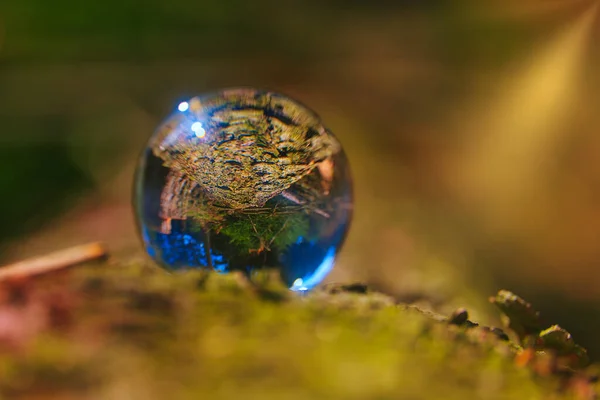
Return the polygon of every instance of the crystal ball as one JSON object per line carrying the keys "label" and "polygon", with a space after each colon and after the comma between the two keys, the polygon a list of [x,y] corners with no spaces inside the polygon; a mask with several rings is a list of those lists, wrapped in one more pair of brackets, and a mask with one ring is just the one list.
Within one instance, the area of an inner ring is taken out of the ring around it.
{"label": "crystal ball", "polygon": [[175,110],[158,128],[148,142],[140,158],[135,178],[134,203],[138,230],[147,253],[163,267],[170,270],[197,268],[207,268],[222,272],[237,270],[250,274],[260,268],[278,268],[284,282],[294,291],[307,291],[318,285],[332,269],[349,227],[352,214],[352,181],[347,159],[340,143],[333,134],[324,127],[315,113],[293,99],[277,93],[245,88],[227,90],[198,96],[180,103]]}

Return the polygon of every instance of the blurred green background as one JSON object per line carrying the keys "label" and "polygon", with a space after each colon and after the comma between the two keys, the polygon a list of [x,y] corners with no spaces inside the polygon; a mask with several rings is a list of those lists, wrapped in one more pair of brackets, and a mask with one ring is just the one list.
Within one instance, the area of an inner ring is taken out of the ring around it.
{"label": "blurred green background", "polygon": [[547,321],[562,324],[598,358],[600,351],[596,330],[600,329],[600,43],[598,1],[466,0],[417,2],[413,1],[302,0],[280,1],[104,0],[2,0],[0,8],[0,264],[91,240],[105,240],[116,255],[139,251],[130,206],[132,176],[137,157],[154,128],[181,100],[198,93],[233,86],[259,86],[286,93],[315,109],[346,147],[355,176],[356,214],[349,238],[330,281],[363,280],[407,300],[472,305],[476,318],[485,318],[486,297],[500,287],[513,290],[537,304]]}

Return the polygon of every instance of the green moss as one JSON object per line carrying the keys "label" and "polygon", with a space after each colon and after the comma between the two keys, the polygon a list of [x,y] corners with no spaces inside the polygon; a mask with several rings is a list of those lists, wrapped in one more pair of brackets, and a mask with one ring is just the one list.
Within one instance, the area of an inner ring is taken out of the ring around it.
{"label": "green moss", "polygon": [[[178,274],[169,274],[150,265],[131,263],[77,268],[67,277],[48,278],[28,285],[30,305],[44,297],[40,310],[52,306],[54,295],[72,299],[62,307],[72,317],[69,324],[59,329],[50,322],[35,334],[35,340],[18,349],[4,347],[0,363],[0,392],[7,398],[29,398],[61,394],[78,398],[93,394],[90,398],[197,399],[318,399],[568,399],[575,393],[562,377],[534,374],[531,369],[517,366],[513,360],[516,346],[501,339],[487,328],[450,325],[444,317],[410,306],[398,305],[390,298],[378,293],[364,293],[317,291],[305,296],[297,296],[285,290],[269,272],[260,272],[250,283],[241,273],[221,274],[194,271]],[[571,374],[569,379],[576,379],[579,375]]]}
{"label": "green moss", "polygon": [[256,215],[247,215],[242,218],[236,217],[224,224],[221,233],[229,237],[232,244],[235,244],[240,253],[247,254],[251,251],[256,251],[260,249],[268,249],[272,246],[282,250],[295,242],[300,237],[306,235],[309,229],[309,221],[307,215],[301,212],[283,214],[279,213],[268,213]]}

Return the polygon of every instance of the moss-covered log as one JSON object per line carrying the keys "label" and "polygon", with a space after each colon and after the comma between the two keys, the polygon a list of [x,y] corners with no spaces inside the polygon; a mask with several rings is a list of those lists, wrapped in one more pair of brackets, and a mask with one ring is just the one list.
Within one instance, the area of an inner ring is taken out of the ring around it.
{"label": "moss-covered log", "polygon": [[463,310],[448,318],[395,302],[390,298],[359,285],[322,289],[301,297],[289,292],[267,273],[255,276],[253,283],[236,273],[226,275],[193,271],[171,275],[141,261],[131,262],[102,262],[27,280],[4,281],[1,286],[0,327],[0,392],[3,398],[18,399],[299,399],[592,399],[594,386],[590,371],[558,370],[552,357],[526,353],[499,331],[475,325]]}

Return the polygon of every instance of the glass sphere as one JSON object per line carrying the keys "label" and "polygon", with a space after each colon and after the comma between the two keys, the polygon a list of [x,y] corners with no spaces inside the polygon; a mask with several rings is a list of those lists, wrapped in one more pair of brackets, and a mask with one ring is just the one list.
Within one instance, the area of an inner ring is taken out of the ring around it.
{"label": "glass sphere", "polygon": [[179,104],[175,112],[167,118],[150,139],[140,159],[135,178],[134,201],[138,229],[147,253],[166,269],[208,268],[223,272],[238,270],[248,273],[264,267],[279,268],[283,280],[292,290],[303,291],[312,289],[330,272],[348,230],[352,214],[352,182],[347,160],[340,143],[323,125],[316,114],[294,100],[277,93],[252,89],[231,89],[195,97]]}

